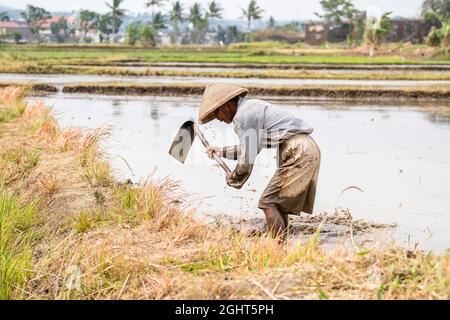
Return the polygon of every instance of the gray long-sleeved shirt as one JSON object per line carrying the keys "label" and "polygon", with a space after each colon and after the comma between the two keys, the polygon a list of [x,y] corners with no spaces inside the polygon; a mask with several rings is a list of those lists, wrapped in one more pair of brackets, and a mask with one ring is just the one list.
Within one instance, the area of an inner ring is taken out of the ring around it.
{"label": "gray long-sleeved shirt", "polygon": [[269,148],[276,147],[283,141],[298,133],[303,133],[310,134],[314,130],[301,119],[296,117],[284,110],[267,102],[257,99],[249,99],[241,98],[238,103],[237,112],[233,119],[234,129],[239,138],[239,145],[236,146],[224,147],[222,156],[226,158],[238,161],[236,168],[232,173],[232,181],[229,185],[237,188],[241,188],[243,184],[247,181],[251,173],[253,166],[256,157],[263,148]]}

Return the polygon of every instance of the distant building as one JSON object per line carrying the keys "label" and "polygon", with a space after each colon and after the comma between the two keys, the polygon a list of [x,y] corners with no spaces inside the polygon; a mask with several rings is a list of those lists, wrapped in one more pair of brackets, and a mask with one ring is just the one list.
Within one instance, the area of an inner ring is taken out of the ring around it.
{"label": "distant building", "polygon": [[[51,31],[51,27],[52,23],[57,23],[62,19],[66,20],[67,26],[67,32],[71,33],[72,38],[73,37],[75,32],[78,27],[76,17],[74,16],[52,16],[51,18],[43,20],[40,24],[41,30],[39,33],[43,41],[51,42],[53,40],[53,36]],[[60,31],[61,34],[64,31]]]}
{"label": "distant building", "polygon": [[328,39],[329,26],[325,23],[319,22],[310,22],[305,24],[304,29],[304,41],[306,44],[313,45],[321,45],[325,43]]}
{"label": "distant building", "polygon": [[21,40],[23,42],[30,42],[33,38],[33,37],[25,22],[13,21],[0,21],[0,39],[7,42],[14,42],[15,34],[20,34]]}
{"label": "distant building", "polygon": [[[355,39],[362,40],[364,32],[367,17],[365,12],[360,11],[355,17],[353,23],[353,27],[348,23],[343,23],[339,25],[331,25],[324,22],[310,22],[305,24],[305,43],[312,45],[320,45],[326,42],[345,42],[350,34]],[[409,42],[415,44],[424,43],[433,25],[420,19],[390,19],[391,28],[387,35],[384,37],[384,41],[389,42]]]}
{"label": "distant building", "polygon": [[420,19],[391,19],[391,28],[389,32],[385,38],[387,42],[409,42],[415,44],[424,43],[433,25]]}

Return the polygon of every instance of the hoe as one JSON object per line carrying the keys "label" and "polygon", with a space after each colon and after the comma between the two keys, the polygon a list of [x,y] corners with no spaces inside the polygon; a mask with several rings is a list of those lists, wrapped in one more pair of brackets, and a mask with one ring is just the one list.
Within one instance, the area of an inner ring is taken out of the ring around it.
{"label": "hoe", "polygon": [[[174,140],[169,150],[169,154],[174,158],[182,163],[184,163],[190,149],[193,143],[196,135],[200,140],[206,149],[210,145],[201,131],[199,125],[192,120],[190,120],[183,123],[174,139]],[[228,167],[225,163],[219,156],[215,155],[214,159],[226,173],[232,173]]]}

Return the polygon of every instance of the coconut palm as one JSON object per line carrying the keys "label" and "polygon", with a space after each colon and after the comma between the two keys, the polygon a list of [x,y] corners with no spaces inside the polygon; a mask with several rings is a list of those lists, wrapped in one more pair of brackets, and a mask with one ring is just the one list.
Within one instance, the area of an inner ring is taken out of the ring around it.
{"label": "coconut palm", "polygon": [[117,30],[122,22],[122,18],[125,14],[126,10],[120,8],[121,3],[122,4],[123,0],[112,0],[110,5],[108,2],[107,5],[111,10],[110,14],[112,18],[112,38],[114,43],[116,40],[116,34],[118,30]]}
{"label": "coconut palm", "polygon": [[97,30],[98,26],[99,16],[96,12],[88,10],[81,10],[78,14],[78,20],[79,28],[82,32],[82,37],[78,40],[81,42],[82,40],[87,41],[89,41],[87,37],[87,33],[90,31]]}
{"label": "coconut palm", "polygon": [[211,1],[208,5],[208,12],[206,13],[209,18],[215,18],[219,19],[222,18],[222,13],[223,9],[220,4],[215,1]]}
{"label": "coconut palm", "polygon": [[196,2],[190,7],[189,12],[189,20],[192,24],[194,29],[196,29],[200,24],[202,20],[202,14],[203,8],[202,10],[201,4]]}
{"label": "coconut palm", "polygon": [[154,15],[155,8],[159,8],[159,7],[163,6],[163,5],[166,0],[150,0],[145,3],[146,8],[147,7],[151,7],[152,9],[152,20],[153,22],[155,13]]}
{"label": "coconut palm", "polygon": [[[250,30],[252,21],[261,19],[262,17],[262,13],[265,11],[259,7],[256,2],[256,0],[251,0],[248,5],[247,9],[241,8],[243,16],[247,19],[247,27],[248,33]],[[248,40],[248,35],[247,37],[247,42]]]}
{"label": "coconut palm", "polygon": [[175,32],[175,36],[178,37],[179,35],[179,23],[184,21],[184,16],[183,12],[184,10],[183,6],[180,1],[174,1],[176,2],[172,3],[172,8],[169,12],[169,19],[171,22],[173,26]]}
{"label": "coconut palm", "polygon": [[191,36],[191,40],[195,43],[200,43],[203,36],[203,33],[207,26],[207,14],[203,15],[203,9],[201,5],[202,4],[195,2],[189,9],[189,14],[188,19],[189,21],[192,25]]}
{"label": "coconut palm", "polygon": [[164,29],[167,27],[166,24],[166,17],[161,13],[163,12],[157,12],[154,16],[153,20],[152,21],[152,26],[155,31],[162,30],[160,29]]}
{"label": "coconut palm", "polygon": [[449,47],[450,43],[450,17],[443,25],[440,31],[441,33],[441,45],[446,48]]}

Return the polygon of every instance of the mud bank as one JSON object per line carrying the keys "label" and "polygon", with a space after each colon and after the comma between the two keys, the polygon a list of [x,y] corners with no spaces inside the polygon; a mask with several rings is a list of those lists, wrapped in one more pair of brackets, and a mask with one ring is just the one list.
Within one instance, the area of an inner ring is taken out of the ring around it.
{"label": "mud bank", "polygon": [[[445,103],[450,97],[450,88],[445,86],[425,87],[406,87],[386,88],[382,87],[340,86],[264,86],[246,85],[253,96],[257,96],[287,98],[326,98],[324,99],[333,98],[345,100],[354,99],[361,101],[371,101],[375,99],[381,103],[388,100],[396,99],[400,102],[414,101],[419,100],[426,102],[438,100],[441,103]],[[90,83],[68,84],[60,86],[42,83],[32,83],[0,82],[0,88],[4,88],[10,86],[28,87],[30,91],[35,94],[48,93],[56,93],[60,91],[64,93],[96,94],[109,95],[143,95],[176,96],[193,95],[197,96],[203,94],[206,85],[198,84],[185,85],[183,84],[168,84],[164,83],[146,84],[110,83]]]}
{"label": "mud bank", "polygon": [[[340,98],[375,99],[423,99],[446,100],[450,99],[450,87],[440,87],[389,88],[369,87],[363,87],[315,86],[247,86],[253,96],[276,96],[299,97],[317,97]],[[182,85],[160,84],[150,84],[142,85],[119,83],[88,83],[86,84],[78,84],[64,85],[62,92],[67,93],[110,94],[118,95],[202,95],[205,85]]]}
{"label": "mud bank", "polygon": [[0,89],[2,89],[11,86],[18,86],[23,87],[23,86],[27,87],[30,91],[36,94],[43,93],[56,93],[59,91],[57,87],[53,85],[43,83],[31,84],[24,84],[0,82]]}
{"label": "mud bank", "polygon": [[[446,72],[437,73],[402,72],[398,73],[380,72],[353,72],[353,74],[351,69],[344,73],[320,72],[301,70],[261,69],[256,72],[257,69],[248,69],[238,68],[234,70],[229,69],[215,70],[200,68],[196,70],[191,70],[182,68],[174,69],[154,69],[151,67],[146,68],[141,66],[140,69],[133,65],[123,66],[112,66],[108,65],[102,66],[64,65],[23,65],[4,66],[0,67],[0,73],[33,74],[60,75],[101,75],[118,76],[141,77],[172,77],[223,78],[250,79],[254,78],[261,79],[282,79],[323,80],[386,80],[395,81],[404,80],[427,81],[446,81],[450,80],[450,75]],[[361,71],[361,69],[353,69],[357,71]]]}

